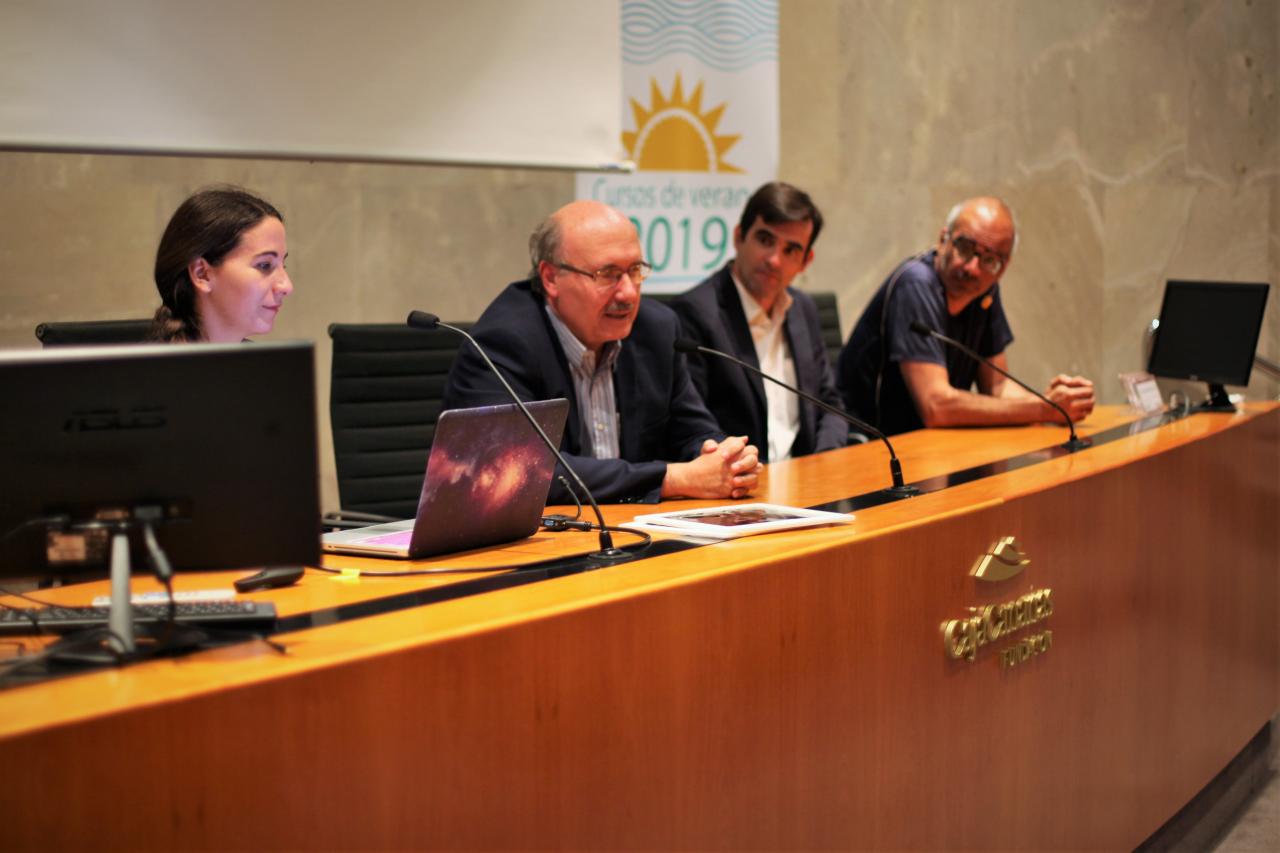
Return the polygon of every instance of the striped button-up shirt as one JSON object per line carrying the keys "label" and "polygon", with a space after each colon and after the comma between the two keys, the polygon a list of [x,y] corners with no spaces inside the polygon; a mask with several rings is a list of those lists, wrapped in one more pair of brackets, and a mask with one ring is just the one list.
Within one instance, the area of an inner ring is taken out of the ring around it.
{"label": "striped button-up shirt", "polygon": [[622,345],[621,340],[606,343],[598,360],[595,353],[582,344],[548,304],[545,309],[564,351],[572,376],[584,437],[590,446],[581,454],[603,459],[620,457],[619,424],[613,378],[613,369]]}

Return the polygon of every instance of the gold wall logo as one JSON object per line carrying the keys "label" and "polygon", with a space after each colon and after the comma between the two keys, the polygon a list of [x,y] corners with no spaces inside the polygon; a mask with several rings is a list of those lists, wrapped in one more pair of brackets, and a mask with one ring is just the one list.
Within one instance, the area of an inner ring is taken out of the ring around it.
{"label": "gold wall logo", "polygon": [[[1006,638],[1031,626],[1042,622],[1052,615],[1054,607],[1051,589],[1035,589],[1008,602],[969,608],[970,616],[942,622],[944,648],[949,658],[974,661],[980,648]],[[975,579],[986,582],[1006,580],[1019,574],[1030,564],[1015,537],[1004,537],[996,542],[975,563],[971,572]],[[1020,639],[999,651],[1002,666],[1011,667],[1048,651],[1052,644],[1052,631],[1046,630]]]}
{"label": "gold wall logo", "polygon": [[990,582],[1006,580],[1022,572],[1030,563],[1023,553],[1019,541],[1014,537],[1003,537],[991,546],[987,553],[981,556],[974,565],[971,574],[979,580]]}

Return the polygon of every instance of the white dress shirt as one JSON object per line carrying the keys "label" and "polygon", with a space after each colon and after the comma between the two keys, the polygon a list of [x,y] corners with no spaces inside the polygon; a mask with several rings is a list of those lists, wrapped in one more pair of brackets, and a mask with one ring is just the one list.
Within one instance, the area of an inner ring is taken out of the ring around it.
{"label": "white dress shirt", "polygon": [[[730,271],[751,332],[760,369],[792,386],[797,382],[796,371],[783,328],[786,315],[793,301],[789,293],[784,290],[767,314],[751,294]],[[799,400],[793,392],[762,379],[767,406],[768,461],[775,462],[790,458],[791,450],[799,431]]]}

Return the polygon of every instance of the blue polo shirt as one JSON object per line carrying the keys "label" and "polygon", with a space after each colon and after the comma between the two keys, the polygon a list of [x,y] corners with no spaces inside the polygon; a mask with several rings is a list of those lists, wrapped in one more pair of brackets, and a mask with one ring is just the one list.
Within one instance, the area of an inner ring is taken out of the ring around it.
{"label": "blue polo shirt", "polygon": [[[958,316],[948,314],[944,286],[934,270],[935,249],[901,263],[879,288],[859,320],[842,351],[837,365],[838,383],[849,411],[891,435],[924,427],[898,366],[904,361],[922,361],[946,366],[949,384],[960,390],[972,390],[979,366],[972,358],[934,339],[911,331],[910,324],[916,321],[957,340],[988,358],[1002,353],[1014,339],[1000,301],[998,283],[984,296],[973,300]],[[875,386],[883,368],[877,407]]]}

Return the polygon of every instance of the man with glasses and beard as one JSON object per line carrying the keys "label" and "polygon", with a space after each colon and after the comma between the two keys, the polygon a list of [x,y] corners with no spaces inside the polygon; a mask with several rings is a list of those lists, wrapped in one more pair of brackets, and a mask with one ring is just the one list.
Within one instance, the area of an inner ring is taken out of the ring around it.
{"label": "man with glasses and beard", "polygon": [[[1001,304],[998,281],[1008,267],[1017,241],[1013,214],[1001,199],[980,196],[960,203],[950,211],[935,248],[903,261],[884,281],[858,321],[838,360],[839,386],[849,410],[891,435],[924,427],[1015,424],[1062,421],[1058,411],[989,368],[935,339],[911,330],[912,323],[919,323],[964,344],[1007,371],[1006,347],[1014,340]],[[1091,413],[1095,402],[1092,382],[1079,376],[1057,375],[1045,393],[1077,421]]]}
{"label": "man with glasses and beard", "polygon": [[[543,222],[530,237],[530,279],[509,284],[484,312],[471,332],[523,400],[569,398],[571,409],[561,449],[599,502],[654,501],[667,497],[744,498],[757,485],[760,468],[757,451],[744,436],[725,437],[693,385],[685,358],[673,349],[679,333],[679,320],[668,307],[640,298],[640,286],[648,272],[635,227],[623,213],[598,202],[582,200],[566,205]],[[444,397],[445,409],[510,402],[500,383],[470,346],[464,343],[451,370]],[[570,502],[569,495],[558,481],[551,492],[551,502]]]}

